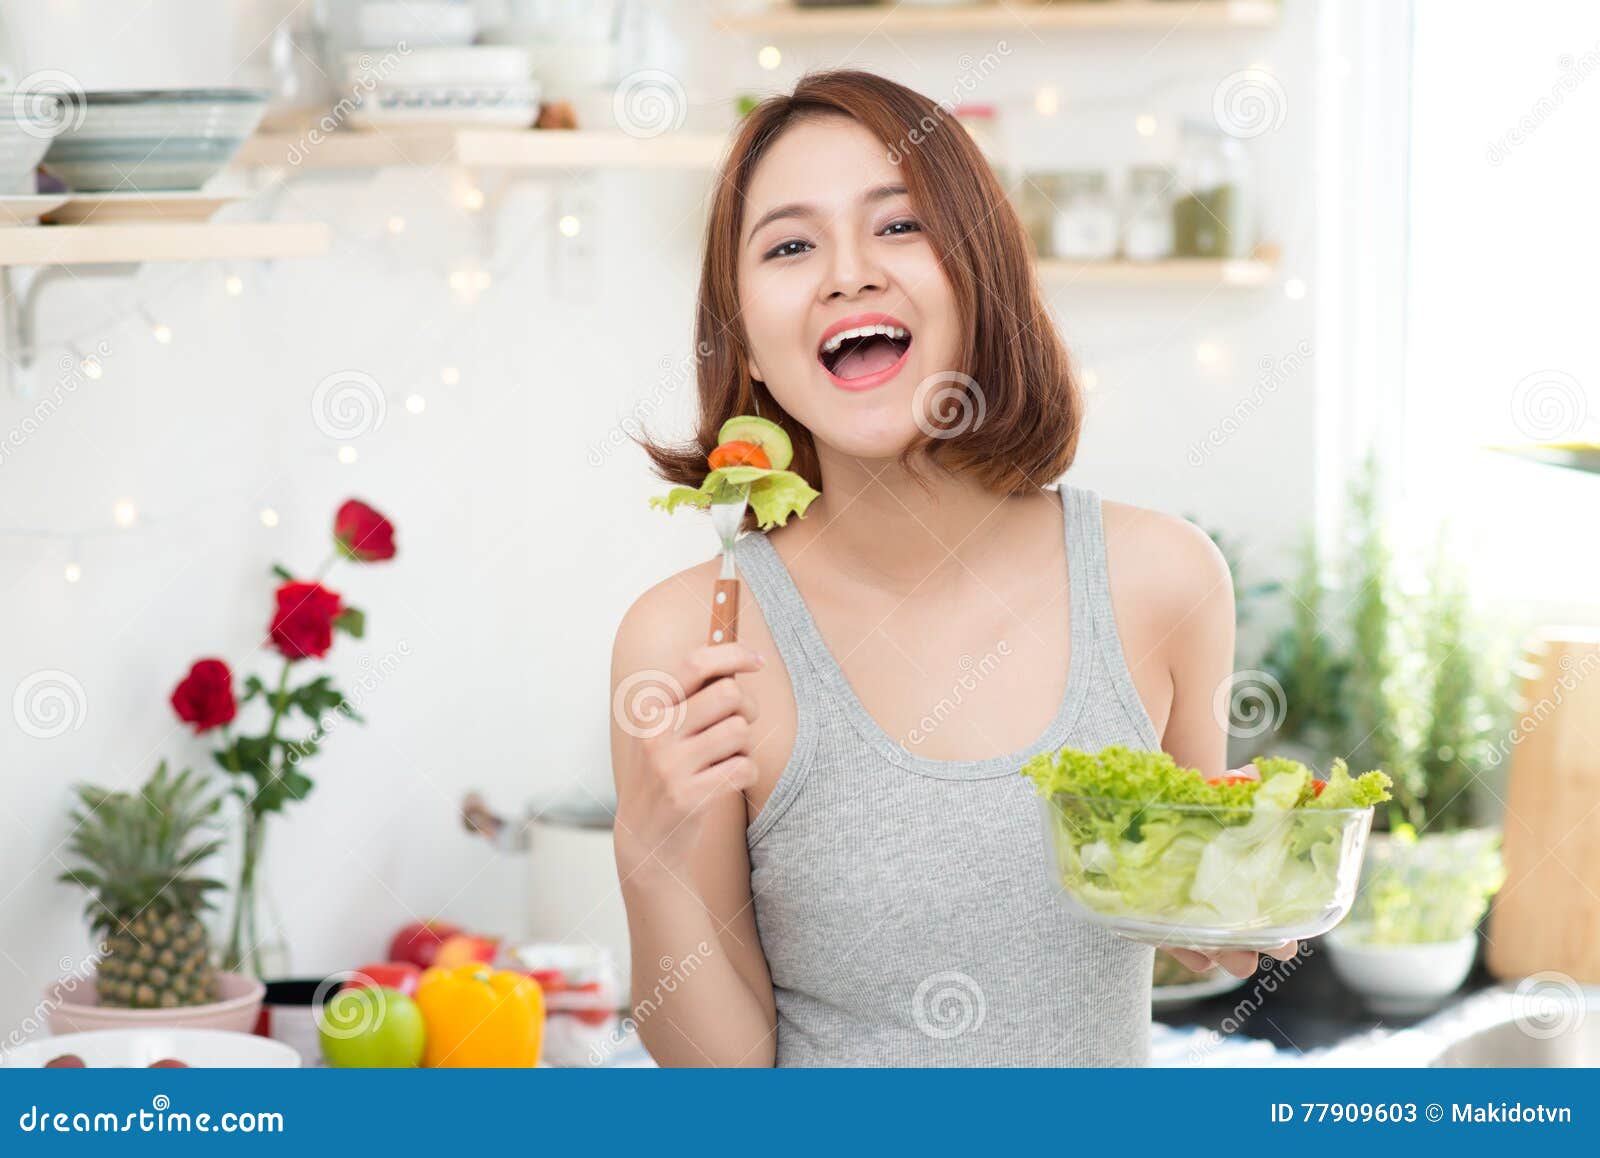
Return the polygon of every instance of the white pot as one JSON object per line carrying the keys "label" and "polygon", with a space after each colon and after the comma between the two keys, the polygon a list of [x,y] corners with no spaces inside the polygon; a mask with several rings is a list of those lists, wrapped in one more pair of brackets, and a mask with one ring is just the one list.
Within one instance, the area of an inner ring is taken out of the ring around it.
{"label": "white pot", "polygon": [[[20,83],[34,73],[65,74],[73,88],[90,91],[225,87],[242,83],[236,71],[247,45],[238,44],[239,11],[235,4],[221,0],[143,0],[136,5],[123,0],[54,0],[3,5],[3,26],[15,79]],[[63,91],[59,85],[50,85],[49,92]]]}
{"label": "white pot", "polygon": [[1475,932],[1452,941],[1411,944],[1376,944],[1360,941],[1359,932],[1342,926],[1324,937],[1335,973],[1377,1012],[1389,1015],[1408,1016],[1431,1012],[1460,987],[1470,971],[1478,948]]}

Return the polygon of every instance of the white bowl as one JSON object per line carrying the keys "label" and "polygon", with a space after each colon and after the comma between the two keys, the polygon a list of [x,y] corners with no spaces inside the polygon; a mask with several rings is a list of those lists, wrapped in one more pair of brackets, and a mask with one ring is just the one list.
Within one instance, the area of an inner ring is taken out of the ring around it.
{"label": "white bowl", "polygon": [[73,95],[66,127],[51,143],[43,164],[74,191],[118,191],[149,192],[196,189],[224,166],[258,125],[266,109],[266,93],[250,90],[213,90],[138,91],[100,92]]}
{"label": "white bowl", "polygon": [[233,973],[219,972],[217,976],[218,1001],[206,1004],[166,1009],[135,1009],[100,1005],[93,978],[72,976],[57,982],[45,991],[44,1006],[49,1012],[52,1033],[61,1034],[115,1028],[200,1028],[247,1033],[254,1029],[265,992],[265,985],[255,978]]}
{"label": "white bowl", "polygon": [[440,0],[370,0],[361,5],[357,23],[358,36],[362,45],[370,47],[393,47],[403,43],[411,49],[433,46],[469,45],[478,31],[477,11],[470,5],[444,2]]}
{"label": "white bowl", "polygon": [[89,1031],[39,1039],[0,1052],[0,1066],[7,1068],[42,1068],[46,1062],[63,1055],[76,1054],[90,1068],[142,1068],[161,1059],[175,1059],[195,1068],[300,1068],[302,1059],[295,1050],[281,1042],[251,1034],[204,1029],[150,1028]]}
{"label": "white bowl", "polygon": [[1359,931],[1345,926],[1329,932],[1324,938],[1335,973],[1370,1006],[1379,1013],[1400,1016],[1431,1012],[1462,985],[1471,969],[1478,946],[1475,932],[1452,941],[1410,944],[1377,944],[1361,941]]}
{"label": "white bowl", "polygon": [[347,85],[353,89],[375,85],[397,87],[459,84],[469,86],[492,84],[527,84],[533,77],[532,57],[525,49],[511,46],[475,45],[464,47],[416,49],[403,56],[375,60],[371,51],[346,52],[343,57]]}
{"label": "white bowl", "polygon": [[63,101],[52,95],[0,91],[0,195],[32,195],[35,191],[35,169],[66,121]]}

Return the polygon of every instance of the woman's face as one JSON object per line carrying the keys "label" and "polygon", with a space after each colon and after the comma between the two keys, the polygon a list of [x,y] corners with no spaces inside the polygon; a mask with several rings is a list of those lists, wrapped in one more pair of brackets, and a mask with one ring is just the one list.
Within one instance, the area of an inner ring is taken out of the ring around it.
{"label": "woman's face", "polygon": [[911,205],[898,168],[879,139],[850,118],[834,115],[805,119],[787,129],[769,149],[751,176],[741,228],[738,289],[753,377],[763,382],[779,404],[823,445],[851,457],[878,459],[897,457],[920,433],[913,402],[919,384],[937,372],[958,370],[959,320],[954,294]]}

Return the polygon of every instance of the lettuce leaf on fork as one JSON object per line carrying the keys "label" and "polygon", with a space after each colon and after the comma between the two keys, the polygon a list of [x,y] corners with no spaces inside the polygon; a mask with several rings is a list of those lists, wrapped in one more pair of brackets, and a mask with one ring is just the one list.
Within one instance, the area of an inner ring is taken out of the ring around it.
{"label": "lettuce leaf on fork", "polygon": [[703,510],[709,508],[714,498],[724,486],[748,486],[750,507],[761,530],[784,525],[791,514],[803,516],[807,508],[820,494],[799,475],[792,471],[740,465],[710,470],[700,488],[674,487],[664,496],[652,496],[650,505],[671,513],[684,504]]}

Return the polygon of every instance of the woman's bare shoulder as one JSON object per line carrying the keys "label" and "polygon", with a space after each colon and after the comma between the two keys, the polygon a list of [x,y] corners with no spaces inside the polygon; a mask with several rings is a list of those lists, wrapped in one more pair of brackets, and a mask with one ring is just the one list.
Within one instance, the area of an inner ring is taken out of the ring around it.
{"label": "woman's bare shoulder", "polygon": [[1109,500],[1102,503],[1108,567],[1116,603],[1139,607],[1158,618],[1168,630],[1175,629],[1201,607],[1224,604],[1232,608],[1232,581],[1226,560],[1212,539],[1193,522],[1165,513]]}
{"label": "woman's bare shoulder", "polygon": [[626,672],[641,666],[674,663],[704,641],[711,612],[710,597],[720,564],[714,559],[677,572],[648,588],[627,609],[617,629],[613,651],[614,667]]}

